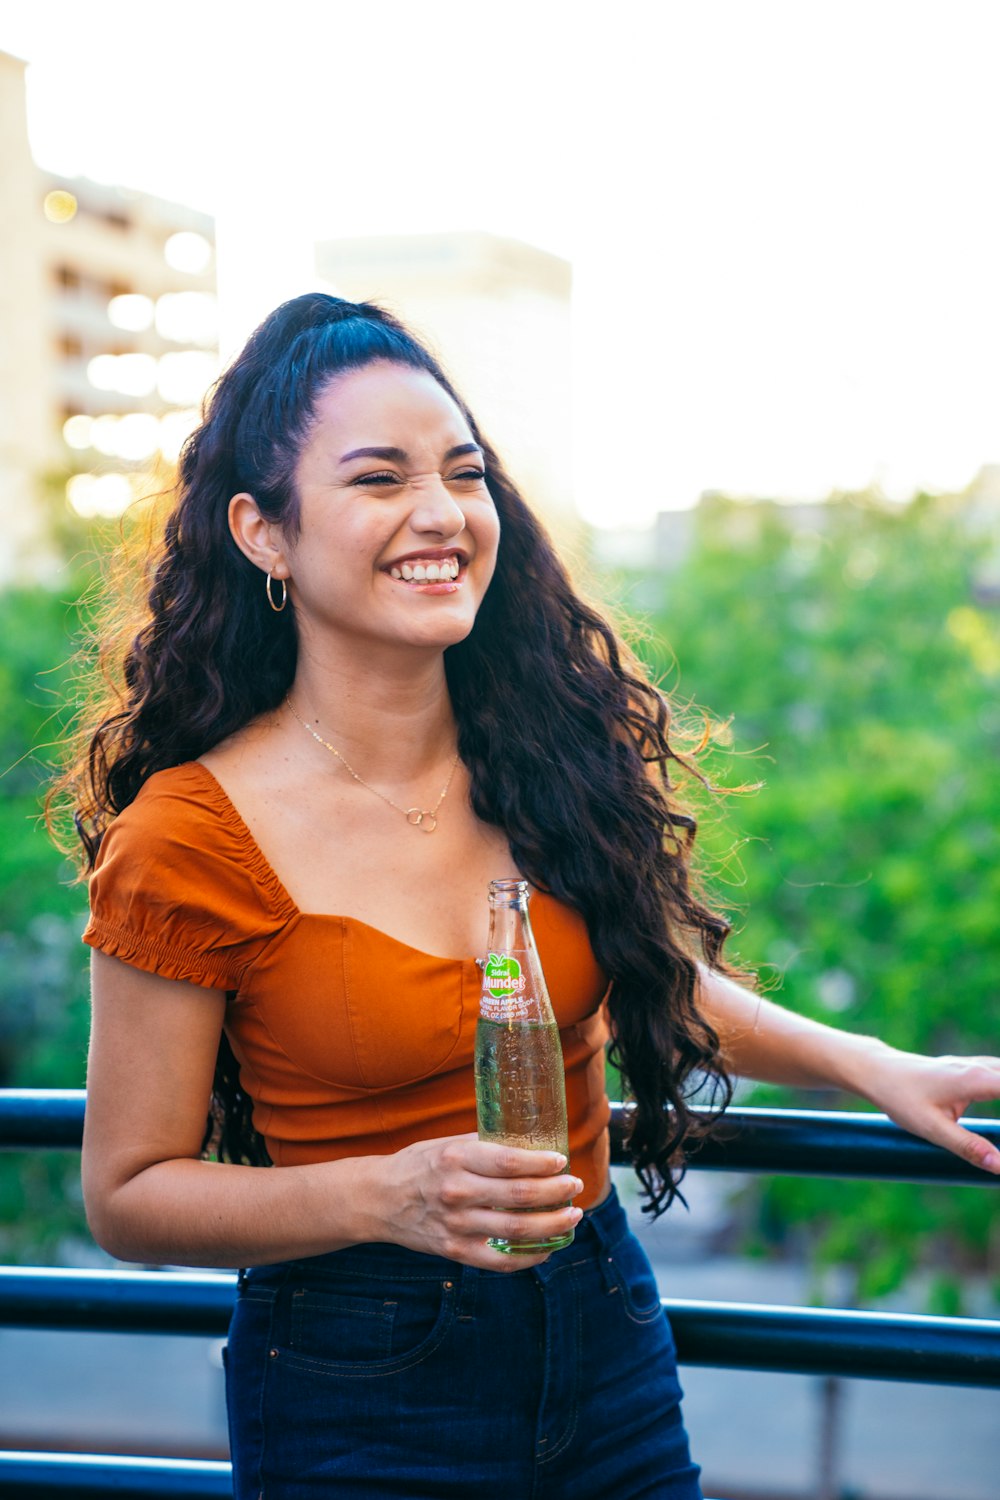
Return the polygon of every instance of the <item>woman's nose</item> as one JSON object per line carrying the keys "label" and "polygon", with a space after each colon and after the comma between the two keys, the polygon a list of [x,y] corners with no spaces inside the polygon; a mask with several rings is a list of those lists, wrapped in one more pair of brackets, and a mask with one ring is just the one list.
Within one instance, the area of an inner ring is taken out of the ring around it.
{"label": "woman's nose", "polygon": [[411,523],[415,531],[433,532],[445,536],[451,536],[464,529],[465,521],[464,512],[444,482],[439,479],[434,479],[421,486],[417,494],[411,516]]}

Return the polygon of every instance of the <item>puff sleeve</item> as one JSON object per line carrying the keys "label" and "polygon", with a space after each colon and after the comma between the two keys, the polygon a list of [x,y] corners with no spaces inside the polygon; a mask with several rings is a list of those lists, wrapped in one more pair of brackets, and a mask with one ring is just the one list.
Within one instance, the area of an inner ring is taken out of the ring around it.
{"label": "puff sleeve", "polygon": [[296,910],[224,792],[204,766],[195,762],[154,774],[105,832],[89,888],[91,916],[82,941],[144,971],[214,989],[239,991],[242,975],[268,941],[294,914]]}

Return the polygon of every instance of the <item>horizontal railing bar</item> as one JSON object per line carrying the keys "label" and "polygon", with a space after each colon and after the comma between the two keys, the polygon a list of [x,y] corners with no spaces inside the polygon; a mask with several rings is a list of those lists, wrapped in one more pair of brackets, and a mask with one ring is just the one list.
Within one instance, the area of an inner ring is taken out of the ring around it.
{"label": "horizontal railing bar", "polygon": [[1,1450],[0,1455],[0,1496],[58,1496],[62,1500],[75,1500],[75,1497],[113,1495],[120,1500],[140,1500],[141,1496],[186,1497],[190,1500],[232,1500],[232,1471],[229,1462],[219,1461]]}
{"label": "horizontal railing bar", "polygon": [[680,1364],[921,1383],[1000,1388],[1000,1321],[841,1310],[663,1298],[675,1335]]}
{"label": "horizontal railing bar", "polygon": [[[691,1153],[690,1165],[693,1169],[779,1173],[799,1175],[998,1185],[999,1179],[898,1127],[884,1115],[855,1112],[732,1107],[719,1131]],[[78,1148],[82,1138],[85,1092],[75,1090],[0,1090],[0,1149]],[[612,1160],[618,1165],[628,1164],[623,1143],[628,1107],[615,1103],[611,1115]],[[1000,1148],[1000,1121],[969,1118],[962,1122]]]}
{"label": "horizontal railing bar", "polygon": [[236,1294],[235,1273],[166,1272],[0,1267],[0,1326],[42,1328],[66,1331],[91,1331],[172,1334],[217,1337],[226,1333]]}
{"label": "horizontal railing bar", "polygon": [[82,1142],[84,1111],[86,1095],[84,1090],[10,1090],[0,1090],[0,1149],[78,1149]]}
{"label": "horizontal railing bar", "polygon": [[219,1496],[232,1500],[231,1464],[225,1462],[211,1463],[194,1460],[171,1460],[78,1454],[56,1454],[0,1450],[0,1496],[16,1498],[23,1495],[42,1497],[51,1496],[66,1500],[112,1493],[120,1500],[144,1500],[147,1496],[183,1497],[187,1500],[216,1500]]}
{"label": "horizontal railing bar", "polygon": [[[669,1299],[662,1299],[674,1328],[680,1363],[979,1386],[1000,1386],[1000,1321]],[[217,1336],[225,1335],[235,1295],[236,1277],[225,1273],[133,1272],[0,1268],[0,1326]]]}
{"label": "horizontal railing bar", "polygon": [[[949,1182],[998,1187],[1000,1178],[905,1130],[881,1113],[742,1107],[730,1108],[716,1133],[689,1153],[689,1167],[699,1169],[928,1183]],[[966,1117],[959,1122],[1000,1148],[1000,1121]],[[620,1140],[624,1124],[625,1106],[613,1105],[612,1139]]]}

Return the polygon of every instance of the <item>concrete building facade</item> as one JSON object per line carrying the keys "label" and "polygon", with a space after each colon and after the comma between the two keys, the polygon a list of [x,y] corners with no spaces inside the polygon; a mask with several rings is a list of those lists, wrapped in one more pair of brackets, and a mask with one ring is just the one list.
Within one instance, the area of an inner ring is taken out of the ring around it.
{"label": "concrete building facade", "polygon": [[114,514],[132,498],[136,477],[161,455],[171,460],[217,367],[213,220],[203,213],[138,192],[81,179],[60,179],[42,171],[32,159],[27,128],[24,62],[0,53],[0,325],[0,505],[5,523],[0,555],[0,580],[46,571],[46,496],[64,488],[70,504],[82,514]]}

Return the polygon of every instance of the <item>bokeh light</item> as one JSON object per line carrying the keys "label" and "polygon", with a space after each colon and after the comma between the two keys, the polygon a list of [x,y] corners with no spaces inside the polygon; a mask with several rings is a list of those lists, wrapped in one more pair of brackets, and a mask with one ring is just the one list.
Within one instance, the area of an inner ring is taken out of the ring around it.
{"label": "bokeh light", "polygon": [[90,444],[96,451],[105,456],[112,457],[117,456],[117,431],[119,419],[115,414],[105,414],[95,418],[92,423],[90,437]]}
{"label": "bokeh light", "polygon": [[43,212],[48,221],[55,224],[61,224],[69,222],[76,216],[78,205],[76,197],[69,190],[55,189],[46,194],[43,203]]}
{"label": "bokeh light", "polygon": [[119,473],[94,474],[82,473],[72,477],[67,483],[66,494],[69,505],[80,516],[86,518],[102,517],[109,518],[121,515],[133,499],[133,490],[127,475]]}
{"label": "bokeh light", "polygon": [[116,392],[131,396],[147,396],[155,390],[157,383],[157,362],[153,356],[141,353],[128,353],[119,355],[97,355],[90,360],[87,368],[88,380],[95,389]]}
{"label": "bokeh light", "polygon": [[141,332],[151,327],[154,317],[154,305],[152,299],[146,295],[135,293],[127,293],[113,297],[108,304],[108,318],[115,327],[126,331]]}
{"label": "bokeh light", "polygon": [[207,269],[211,261],[213,252],[210,242],[202,235],[193,231],[180,231],[169,237],[164,246],[164,257],[167,263],[172,269],[193,274],[197,274]]}
{"label": "bokeh light", "polygon": [[84,414],[75,414],[65,421],[62,429],[64,441],[75,450],[84,450],[91,447],[93,418]]}

